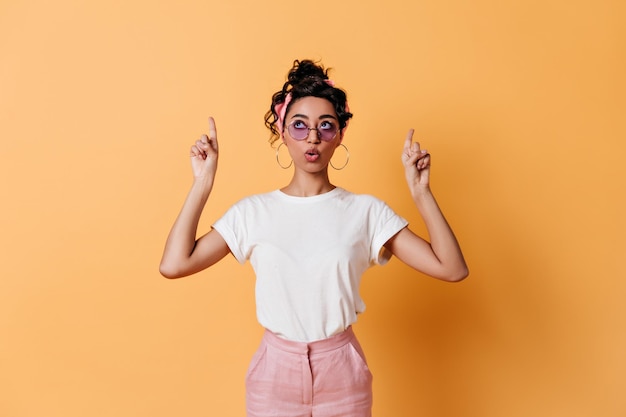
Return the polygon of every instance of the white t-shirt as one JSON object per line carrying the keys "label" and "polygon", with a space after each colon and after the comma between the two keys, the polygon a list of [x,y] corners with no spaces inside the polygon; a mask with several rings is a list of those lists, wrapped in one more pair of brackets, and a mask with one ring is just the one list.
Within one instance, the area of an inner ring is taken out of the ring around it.
{"label": "white t-shirt", "polygon": [[245,198],[236,203],[212,226],[225,240],[235,258],[242,264],[249,259],[256,274],[256,297],[257,317],[260,324],[280,336],[290,340],[308,342],[327,338],[341,332],[357,320],[357,315],[365,310],[365,305],[359,294],[359,287],[363,271],[375,264],[385,264],[392,255],[382,246],[393,236],[406,226],[407,222],[382,201],[369,195],[357,195],[340,188],[336,188],[329,192],[311,197],[298,197],[290,196],[278,190]]}

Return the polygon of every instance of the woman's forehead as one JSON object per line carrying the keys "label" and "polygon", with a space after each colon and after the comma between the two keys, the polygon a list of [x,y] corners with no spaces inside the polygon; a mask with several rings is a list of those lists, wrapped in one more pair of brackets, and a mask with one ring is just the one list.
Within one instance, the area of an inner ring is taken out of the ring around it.
{"label": "woman's forehead", "polygon": [[296,113],[306,115],[310,117],[315,117],[324,114],[329,114],[336,115],[335,108],[331,102],[324,98],[308,96],[296,100],[290,107],[289,113]]}

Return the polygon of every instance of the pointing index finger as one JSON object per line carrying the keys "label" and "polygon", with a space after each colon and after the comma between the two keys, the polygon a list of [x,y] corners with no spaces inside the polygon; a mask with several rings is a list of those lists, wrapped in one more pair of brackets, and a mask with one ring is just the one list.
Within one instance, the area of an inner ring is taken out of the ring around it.
{"label": "pointing index finger", "polygon": [[216,140],[217,138],[217,132],[215,122],[213,117],[209,117],[208,121],[209,123],[209,133],[208,137],[212,140]]}
{"label": "pointing index finger", "polygon": [[404,145],[404,147],[406,150],[410,149],[412,141],[413,133],[414,135],[414,129],[409,129],[408,133],[407,133]]}

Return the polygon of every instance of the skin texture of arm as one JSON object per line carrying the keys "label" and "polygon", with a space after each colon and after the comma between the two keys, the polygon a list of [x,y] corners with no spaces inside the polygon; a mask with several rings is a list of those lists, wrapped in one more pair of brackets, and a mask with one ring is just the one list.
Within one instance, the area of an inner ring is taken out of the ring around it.
{"label": "skin texture of arm", "polygon": [[203,135],[192,147],[190,151],[191,164],[194,176],[194,181],[183,206],[169,234],[159,268],[161,274],[167,278],[178,278],[190,275],[209,267],[223,258],[230,252],[228,246],[219,233],[213,230],[196,240],[197,228],[201,214],[211,192],[216,174],[219,151],[218,147],[216,127],[213,118],[209,118],[209,135]]}
{"label": "skin texture of arm", "polygon": [[405,141],[402,156],[406,179],[413,199],[426,225],[430,238],[429,242],[416,235],[410,229],[405,228],[398,233],[385,244],[386,248],[402,261],[411,267],[435,278],[450,282],[460,281],[467,277],[469,272],[457,240],[438,205],[429,187],[430,163],[430,156],[425,150],[421,150],[419,143],[412,141],[413,130],[409,130]]}

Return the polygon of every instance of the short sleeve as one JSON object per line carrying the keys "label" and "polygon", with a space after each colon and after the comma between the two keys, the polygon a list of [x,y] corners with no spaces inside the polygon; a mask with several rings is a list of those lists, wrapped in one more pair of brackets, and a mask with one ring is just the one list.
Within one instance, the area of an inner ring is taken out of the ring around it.
{"label": "short sleeve", "polygon": [[371,262],[380,265],[384,265],[391,259],[392,253],[383,246],[388,240],[408,225],[407,221],[392,210],[385,202],[376,199],[374,203],[373,209],[369,211],[369,220],[371,228],[372,238],[372,242],[370,254]]}
{"label": "short sleeve", "polygon": [[212,225],[213,229],[217,231],[223,238],[227,244],[231,252],[238,262],[242,264],[245,263],[249,256],[248,243],[248,237],[245,225],[245,220],[239,203],[227,210],[225,214]]}

